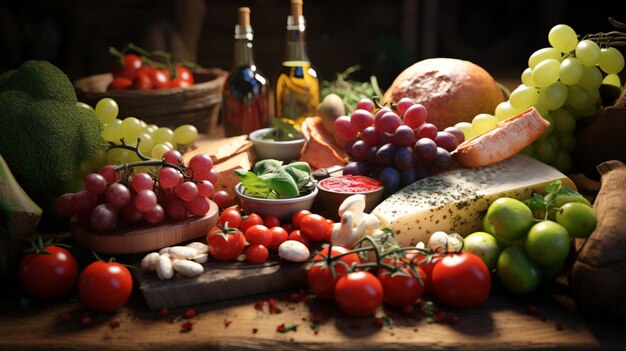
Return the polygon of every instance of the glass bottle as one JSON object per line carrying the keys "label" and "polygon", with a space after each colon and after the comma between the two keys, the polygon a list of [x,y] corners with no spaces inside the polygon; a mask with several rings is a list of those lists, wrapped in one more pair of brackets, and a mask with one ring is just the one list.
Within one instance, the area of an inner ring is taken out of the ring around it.
{"label": "glass bottle", "polygon": [[244,6],[238,10],[238,23],[235,27],[234,60],[233,66],[225,82],[223,90],[223,111],[226,137],[248,134],[252,131],[270,126],[270,122],[268,109],[269,97],[269,82],[266,77],[255,65],[253,55],[253,32],[250,22],[250,8]]}
{"label": "glass bottle", "polygon": [[319,82],[316,71],[311,65],[307,51],[305,36],[305,20],[302,14],[302,0],[291,0],[291,15],[287,18],[286,47],[285,57],[275,85],[275,108],[276,116],[280,118],[288,118],[295,121],[297,125],[301,124],[304,118],[317,115],[317,109],[320,102],[320,91]]}

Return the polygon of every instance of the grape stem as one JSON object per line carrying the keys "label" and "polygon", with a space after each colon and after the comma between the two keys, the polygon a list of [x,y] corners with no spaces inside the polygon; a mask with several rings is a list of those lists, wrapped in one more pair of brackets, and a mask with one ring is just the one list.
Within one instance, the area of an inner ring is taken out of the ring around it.
{"label": "grape stem", "polygon": [[160,160],[147,157],[148,156],[143,155],[138,148],[141,141],[140,137],[137,140],[137,146],[127,145],[122,137],[121,144],[116,144],[112,142],[109,142],[108,149],[107,151],[114,149],[123,149],[132,151],[139,157],[140,161],[125,163],[118,166],[113,169],[117,172],[126,169],[145,166],[146,167],[154,166],[163,167],[168,167],[173,168],[177,170],[182,174],[185,179],[189,179],[192,177],[187,174],[187,168],[183,166],[170,163],[161,158]]}
{"label": "grape stem", "polygon": [[[609,46],[626,46],[626,33],[618,31],[611,31],[605,33],[603,32],[592,34],[585,35],[582,40],[588,39],[593,41],[602,46],[608,47]],[[608,22],[616,28],[621,29],[626,29],[626,24],[609,17]]]}

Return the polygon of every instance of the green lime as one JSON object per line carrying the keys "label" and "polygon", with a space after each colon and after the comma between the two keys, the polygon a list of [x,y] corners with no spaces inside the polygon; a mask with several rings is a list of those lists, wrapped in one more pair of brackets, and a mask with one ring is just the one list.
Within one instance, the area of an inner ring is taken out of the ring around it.
{"label": "green lime", "polygon": [[528,233],[525,248],[526,252],[532,261],[542,266],[551,266],[563,262],[568,256],[570,248],[570,237],[566,229],[558,223],[546,220],[538,223],[533,226]]}
{"label": "green lime", "polygon": [[597,223],[597,219],[594,210],[590,207],[582,203],[576,202],[570,202],[560,207],[560,208],[556,213],[556,222],[565,228],[572,237],[579,238],[584,238],[589,236],[595,228]]}
{"label": "green lime", "polygon": [[504,197],[496,200],[490,205],[483,220],[483,230],[506,242],[514,241],[523,237],[532,226],[534,217],[531,210],[521,201],[511,198]]}
{"label": "green lime", "polygon": [[529,293],[535,290],[541,282],[541,272],[538,266],[529,259],[523,249],[516,247],[508,247],[502,251],[497,262],[497,274],[500,281],[511,291],[520,294],[524,294]]}
{"label": "green lime", "polygon": [[464,238],[464,242],[463,251],[473,253],[480,257],[490,271],[494,269],[497,263],[498,256],[500,255],[501,249],[495,237],[489,233],[483,232],[475,232]]}

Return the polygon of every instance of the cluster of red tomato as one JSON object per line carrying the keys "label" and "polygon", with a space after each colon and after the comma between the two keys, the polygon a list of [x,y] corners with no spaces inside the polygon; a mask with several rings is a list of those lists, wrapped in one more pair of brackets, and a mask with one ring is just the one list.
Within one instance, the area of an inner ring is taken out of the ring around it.
{"label": "cluster of red tomato", "polygon": [[115,64],[112,70],[113,80],[108,86],[108,90],[147,90],[171,88],[184,87],[188,87],[194,84],[194,80],[193,75],[188,68],[181,65],[174,65],[171,67],[158,68],[154,65],[143,61],[140,56],[133,54],[123,54],[123,64],[119,62]]}
{"label": "cluster of red tomato", "polygon": [[[216,259],[224,261],[234,260],[245,251],[245,257],[248,262],[257,264],[265,262],[269,256],[269,250],[276,250],[285,240],[294,240],[299,241],[308,246],[310,241],[329,241],[331,227],[333,221],[306,210],[297,211],[292,217],[291,223],[281,223],[278,217],[271,215],[263,218],[257,214],[243,216],[237,208],[227,208],[220,214],[219,225],[212,228],[207,235],[207,241],[209,245],[209,254]],[[251,245],[245,248],[246,241]]]}
{"label": "cluster of red tomato", "polygon": [[[482,304],[488,297],[491,287],[490,274],[480,257],[466,252],[445,254],[437,253],[429,259],[423,255],[412,261],[420,263],[411,269],[409,258],[403,258],[398,260],[382,259],[386,266],[394,268],[393,270],[381,266],[372,270],[360,270],[361,259],[358,254],[340,246],[332,246],[329,259],[329,248],[324,248],[314,258],[314,264],[308,272],[309,287],[317,298],[336,301],[342,311],[352,316],[367,316],[372,314],[385,302],[394,307],[403,308],[412,306],[424,295],[433,295],[446,305],[456,308],[469,308]],[[348,267],[357,268],[353,272]]]}
{"label": "cluster of red tomato", "polygon": [[66,249],[58,246],[48,245],[37,251],[26,255],[20,263],[19,272],[20,281],[28,293],[35,297],[48,300],[55,299],[68,295],[76,286],[80,300],[86,307],[95,311],[104,312],[115,311],[126,303],[132,291],[133,283],[131,274],[127,268],[118,262],[106,262],[98,260],[90,264],[78,275],[78,268],[74,256]]}

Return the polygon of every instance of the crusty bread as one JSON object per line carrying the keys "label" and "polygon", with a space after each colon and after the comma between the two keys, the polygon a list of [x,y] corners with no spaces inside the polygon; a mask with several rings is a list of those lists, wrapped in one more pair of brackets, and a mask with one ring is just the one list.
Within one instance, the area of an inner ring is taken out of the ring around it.
{"label": "crusty bread", "polygon": [[497,105],[504,100],[504,96],[492,76],[481,67],[469,61],[449,58],[433,58],[420,61],[412,65],[399,74],[383,96],[382,103],[397,103],[401,98],[408,97],[425,106],[428,111],[427,122],[434,124],[440,131],[461,121],[470,122],[475,115],[482,113],[488,113],[493,114]]}
{"label": "crusty bread", "polygon": [[517,115],[504,120],[497,124],[494,128],[487,132],[470,139],[460,144],[452,154],[454,160],[464,167],[473,168],[483,167],[503,160],[516,154],[529,145],[539,137],[545,129],[549,127],[550,123],[539,114],[535,108],[533,107]]}

